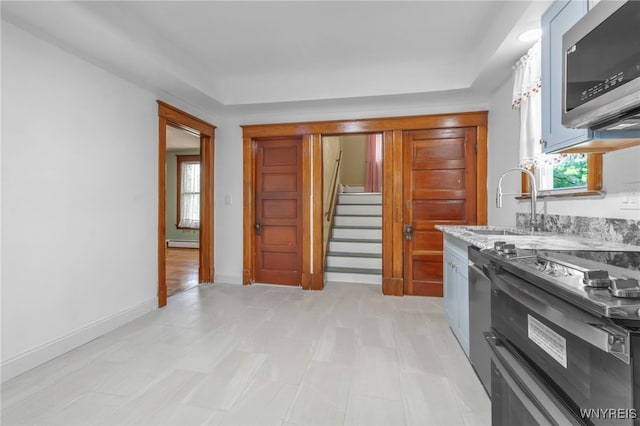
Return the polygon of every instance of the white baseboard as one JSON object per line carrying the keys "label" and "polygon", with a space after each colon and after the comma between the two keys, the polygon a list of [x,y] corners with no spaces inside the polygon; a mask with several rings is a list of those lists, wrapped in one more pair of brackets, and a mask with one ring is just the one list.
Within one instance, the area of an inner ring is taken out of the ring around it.
{"label": "white baseboard", "polygon": [[138,318],[152,311],[157,309],[157,297],[148,300],[109,317],[81,328],[66,335],[6,360],[0,364],[0,373],[1,381],[4,382],[59,356],[69,351],[101,336]]}
{"label": "white baseboard", "polygon": [[214,284],[216,283],[233,284],[238,284],[242,285],[242,275],[240,274],[220,274],[216,273],[214,279]]}

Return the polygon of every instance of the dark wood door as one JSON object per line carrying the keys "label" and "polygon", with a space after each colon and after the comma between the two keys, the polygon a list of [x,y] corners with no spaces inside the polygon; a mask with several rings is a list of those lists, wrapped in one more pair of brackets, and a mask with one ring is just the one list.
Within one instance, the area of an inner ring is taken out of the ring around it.
{"label": "dark wood door", "polygon": [[256,140],[256,212],[255,216],[256,232],[256,246],[255,262],[257,282],[274,284],[301,285],[302,249],[301,251],[302,230],[301,223],[302,197],[301,138],[282,138],[274,139]]}
{"label": "dark wood door", "polygon": [[[403,132],[403,171],[405,209],[404,222],[405,227],[404,260],[404,294],[413,295],[442,296],[443,261],[443,233],[434,228],[436,224],[457,225],[476,224],[476,127],[467,128],[445,128]],[[411,239],[407,239],[407,227],[412,227]]]}

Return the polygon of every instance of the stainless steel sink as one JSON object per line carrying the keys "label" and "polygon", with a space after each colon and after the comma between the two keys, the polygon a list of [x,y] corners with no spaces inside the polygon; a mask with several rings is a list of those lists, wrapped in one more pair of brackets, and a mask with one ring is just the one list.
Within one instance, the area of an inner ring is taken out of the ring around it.
{"label": "stainless steel sink", "polygon": [[524,235],[520,233],[507,230],[500,230],[480,229],[469,229],[467,230],[473,233],[485,235]]}

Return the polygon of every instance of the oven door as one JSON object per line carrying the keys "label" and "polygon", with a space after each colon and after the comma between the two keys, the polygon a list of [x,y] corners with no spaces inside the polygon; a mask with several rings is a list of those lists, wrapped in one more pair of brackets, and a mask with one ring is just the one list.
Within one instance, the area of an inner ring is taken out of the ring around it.
{"label": "oven door", "polygon": [[535,371],[529,367],[525,361],[509,348],[507,343],[501,340],[493,333],[483,333],[491,350],[492,411],[492,422],[493,426],[510,425],[580,425],[588,423],[577,418],[564,404],[545,384],[543,379],[539,377]]}
{"label": "oven door", "polygon": [[598,318],[576,307],[499,267],[485,265],[484,269],[492,284],[491,305],[491,322],[494,333],[510,347],[542,380],[545,384],[577,418],[584,419],[591,424],[632,424],[637,416],[633,400],[633,370],[629,357],[629,333],[624,329],[613,324],[607,318]]}

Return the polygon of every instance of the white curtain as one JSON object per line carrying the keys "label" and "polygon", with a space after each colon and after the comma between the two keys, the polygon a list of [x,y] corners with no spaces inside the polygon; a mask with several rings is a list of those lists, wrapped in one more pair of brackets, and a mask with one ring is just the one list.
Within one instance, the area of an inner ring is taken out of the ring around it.
{"label": "white curtain", "polygon": [[553,189],[553,171],[555,166],[567,161],[572,161],[584,155],[580,154],[543,154],[540,143],[541,137],[541,92],[542,88],[541,75],[541,45],[539,40],[514,66],[514,83],[512,101],[512,108],[520,110],[520,135],[519,139],[520,155],[519,166],[534,171],[539,189]]}
{"label": "white curtain", "polygon": [[182,162],[181,174],[180,213],[180,221],[178,226],[182,228],[193,228],[198,229],[200,224],[200,162]]}
{"label": "white curtain", "polygon": [[514,83],[512,101],[512,107],[520,110],[520,166],[530,169],[537,163],[544,161],[540,143],[541,137],[541,96],[540,92],[542,84],[541,79],[541,45],[539,40],[514,66]]}

